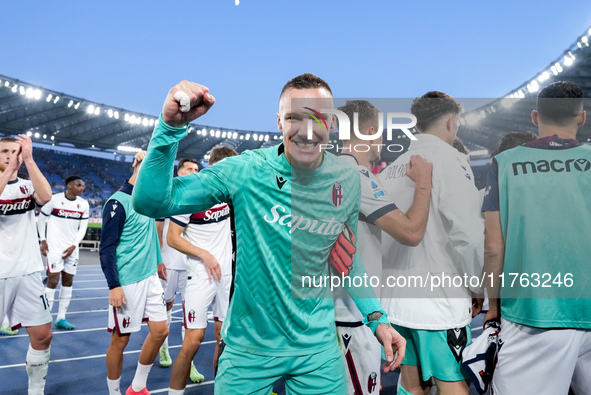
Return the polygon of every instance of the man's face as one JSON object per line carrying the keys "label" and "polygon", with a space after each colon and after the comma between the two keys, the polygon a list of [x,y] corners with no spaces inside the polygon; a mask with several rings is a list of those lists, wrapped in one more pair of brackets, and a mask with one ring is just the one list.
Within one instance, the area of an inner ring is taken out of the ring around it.
{"label": "man's face", "polygon": [[17,153],[19,148],[19,144],[15,142],[2,142],[0,145],[0,171],[4,172],[8,166],[10,162],[11,157]]}
{"label": "man's face", "polygon": [[286,157],[292,166],[296,168],[311,170],[318,168],[322,162],[324,148],[321,150],[321,144],[326,144],[329,139],[329,133],[334,130],[336,120],[334,116],[325,117],[328,128],[321,122],[321,127],[316,121],[312,120],[313,130],[312,140],[308,139],[308,119],[313,119],[304,113],[314,113],[304,107],[311,108],[319,112],[323,109],[333,109],[333,103],[332,95],[324,88],[314,88],[312,89],[290,89],[285,92],[280,99],[277,117],[278,129],[283,135]]}
{"label": "man's face", "polygon": [[85,188],[85,184],[83,180],[77,179],[78,180],[71,181],[67,186],[68,191],[69,191],[75,196],[81,196],[83,193]]}
{"label": "man's face", "polygon": [[197,173],[198,171],[198,165],[194,163],[190,162],[185,162],[181,168],[179,168],[177,172],[179,177],[182,176],[190,174]]}
{"label": "man's face", "polygon": [[[383,142],[383,133],[380,133],[374,140],[366,141],[363,143],[370,145],[369,156],[369,161],[371,162],[372,168],[380,160],[381,156],[381,150],[384,148],[380,146]],[[376,123],[373,127],[373,132],[375,135],[378,131],[379,125]]]}

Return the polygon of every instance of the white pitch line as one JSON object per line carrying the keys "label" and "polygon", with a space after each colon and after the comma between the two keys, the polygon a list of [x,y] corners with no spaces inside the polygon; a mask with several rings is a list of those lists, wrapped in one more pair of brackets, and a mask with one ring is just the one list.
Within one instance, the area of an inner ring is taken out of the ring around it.
{"label": "white pitch line", "polygon": [[105,282],[106,284],[106,281],[103,276],[103,278],[102,279],[90,280],[77,280],[73,282],[75,283],[80,283],[97,282]]}
{"label": "white pitch line", "polygon": [[[96,355],[79,357],[70,358],[54,360],[50,360],[49,364],[54,363],[69,362],[74,361],[92,359],[100,358],[104,358],[107,354]],[[4,369],[25,366],[25,363],[16,364],[0,366],[0,369]],[[141,350],[135,350],[131,351],[125,351],[123,355],[131,354],[140,353]],[[201,345],[210,344],[214,344],[217,342],[215,341],[210,341],[202,342]],[[176,345],[174,346],[169,346],[169,348],[180,348],[182,345]]]}
{"label": "white pitch line", "polygon": [[104,287],[92,288],[81,288],[73,287],[73,291],[78,291],[95,290],[109,290],[108,285],[107,287],[106,283]]}
{"label": "white pitch line", "polygon": [[[206,381],[196,384],[190,384],[185,387],[186,389],[190,388],[203,386],[211,384],[215,383],[214,382],[214,380],[209,380],[211,381]],[[150,394],[159,393],[164,393],[169,391],[169,388],[163,388],[165,389],[154,390],[150,390]]]}

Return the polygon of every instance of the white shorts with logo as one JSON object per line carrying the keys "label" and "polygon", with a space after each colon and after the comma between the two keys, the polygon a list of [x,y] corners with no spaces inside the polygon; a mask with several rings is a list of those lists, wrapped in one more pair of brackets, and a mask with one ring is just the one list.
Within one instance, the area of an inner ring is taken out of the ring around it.
{"label": "white shorts with logo", "polygon": [[492,386],[495,395],[514,395],[567,394],[571,385],[575,394],[591,394],[591,330],[563,329],[541,329],[518,324],[502,319],[499,340],[502,344],[499,349],[498,360],[494,373]]}
{"label": "white shorts with logo", "polygon": [[64,259],[62,257],[63,251],[58,251],[60,250],[54,248],[49,250],[47,254],[47,265],[49,273],[58,273],[62,271],[72,275],[76,274],[79,257],[79,248],[76,248],[73,252],[68,258]]}
{"label": "white shorts with logo", "polygon": [[5,278],[0,279],[0,317],[7,316],[10,324],[13,329],[17,329],[21,327],[30,327],[43,325],[52,322],[51,314],[48,308],[49,305],[44,290],[40,272],[35,272],[27,275]]}
{"label": "white shorts with logo", "polygon": [[167,269],[167,280],[160,280],[162,286],[164,290],[164,298],[167,303],[172,301],[175,299],[177,290],[180,290],[182,300],[184,300],[187,281],[187,270]]}
{"label": "white shorts with logo", "polygon": [[164,293],[157,274],[153,275],[137,283],[122,286],[126,302],[121,309],[109,305],[109,311],[108,332],[115,330],[120,334],[130,333],[140,331],[142,322],[148,321],[159,322],[167,320],[166,307],[164,299]]}
{"label": "white shorts with logo", "polygon": [[337,333],[339,340],[339,344],[347,367],[346,371],[348,391],[348,395],[378,395],[380,390],[381,348],[381,346],[370,329],[363,324],[355,327],[337,326]]}
{"label": "white shorts with logo", "polygon": [[209,281],[207,273],[200,273],[197,275],[189,275],[183,305],[184,326],[188,329],[203,329],[207,327],[207,310],[211,305],[215,321],[224,321],[229,304],[229,297],[232,280],[232,274],[228,275],[222,276],[219,282],[213,279]]}

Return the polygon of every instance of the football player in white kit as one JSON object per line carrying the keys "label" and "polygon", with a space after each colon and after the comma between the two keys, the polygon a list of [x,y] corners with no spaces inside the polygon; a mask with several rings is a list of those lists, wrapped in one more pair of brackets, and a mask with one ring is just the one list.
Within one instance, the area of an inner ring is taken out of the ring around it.
{"label": "football player in white kit", "polygon": [[[33,149],[31,139],[24,134],[16,138],[8,137],[0,137],[0,317],[7,315],[11,326],[15,328],[24,326],[29,335],[30,341],[26,358],[26,370],[29,377],[28,394],[33,395],[43,394],[47,375],[50,355],[50,344],[52,337],[51,318],[39,271],[44,270],[38,246],[34,213],[35,203],[42,205],[47,203],[51,198],[51,187],[34,162],[32,154]],[[18,168],[24,162],[30,177],[30,181],[17,177]]]}
{"label": "football player in white kit", "polygon": [[[168,244],[188,256],[188,278],[183,305],[183,318],[186,331],[182,347],[174,363],[171,374],[169,394],[183,394],[189,375],[190,364],[197,352],[204,337],[207,324],[207,311],[211,305],[214,317],[214,329],[216,340],[216,346],[214,354],[214,372],[217,365],[218,350],[221,339],[221,328],[228,308],[232,278],[232,257],[233,251],[230,207],[226,202],[215,206],[203,212],[172,217],[168,233]],[[226,147],[216,147],[211,151],[209,162],[210,166],[226,157],[238,155],[233,149]]]}
{"label": "football player in white kit", "polygon": [[465,156],[452,147],[458,128],[458,120],[463,107],[450,96],[440,92],[430,92],[413,101],[411,112],[417,119],[417,128],[420,132],[410,144],[408,151],[387,167],[379,177],[386,191],[392,195],[397,206],[404,210],[411,204],[415,186],[405,175],[408,171],[406,164],[411,155],[421,155],[433,163],[433,184],[428,223],[423,241],[416,247],[410,248],[388,238],[383,239],[384,263],[384,275],[399,280],[408,279],[408,283],[382,289],[382,304],[395,328],[408,340],[405,358],[401,365],[401,383],[398,394],[428,394],[433,376],[440,394],[468,394],[469,388],[461,368],[461,352],[471,341],[470,321],[480,311],[482,299],[473,304],[472,292],[481,293],[480,287],[465,287],[463,282],[456,286],[449,285],[431,288],[422,279],[446,275],[451,281],[452,277],[461,279],[464,275],[482,277],[484,242],[484,228],[480,214],[479,199],[472,172]]}
{"label": "football player in white kit", "polygon": [[86,233],[89,214],[89,203],[80,196],[84,193],[85,184],[81,177],[73,175],[65,179],[66,191],[55,194],[48,204],[44,205],[38,218],[37,225],[41,241],[41,254],[47,257],[48,278],[45,290],[48,299],[50,313],[53,306],[55,293],[61,273],[62,281],[59,302],[59,308],[55,326],[57,328],[68,330],[72,330],[76,327],[66,319],[66,313],[71,301],[73,278],[76,273],[79,257],[79,245]]}
{"label": "football player in white kit", "polygon": [[[383,139],[380,131],[379,136],[372,140],[361,140],[352,129],[351,139],[343,142],[341,158],[359,169],[361,181],[361,204],[356,247],[366,267],[368,276],[382,277],[381,233],[382,229],[405,245],[417,245],[423,237],[427,222],[431,185],[432,165],[418,156],[411,159],[407,174],[416,184],[414,203],[406,215],[399,210],[388,195],[384,191],[379,180],[371,171],[380,157],[380,147]],[[370,329],[362,323],[363,317],[351,298],[335,298],[335,316],[339,342],[347,367],[348,395],[379,394],[380,388],[381,346]],[[338,109],[352,119],[357,112],[358,120],[358,129],[362,135],[372,135],[378,133],[378,122],[379,110],[367,101],[354,99]],[[369,150],[355,148],[360,144],[371,147]],[[376,288],[376,296],[380,296],[380,288]]]}
{"label": "football player in white kit", "polygon": [[[167,237],[170,220],[170,218],[156,219],[156,225],[162,253],[163,261],[165,265],[167,274],[167,280],[161,280],[164,291],[167,310],[167,323],[170,331],[170,326],[172,319],[172,310],[177,290],[180,291],[182,300],[184,300],[185,291],[187,279],[187,256],[175,249],[170,247],[167,242]],[[177,168],[177,174],[179,177],[198,172],[198,164],[196,160],[191,158],[184,158],[179,161]],[[159,350],[159,362],[161,367],[170,367],[172,363],[168,348],[168,336]],[[191,368],[190,377],[193,382],[203,382],[204,376],[198,372],[191,360]],[[184,340],[185,329],[183,325],[182,330],[182,337]]]}

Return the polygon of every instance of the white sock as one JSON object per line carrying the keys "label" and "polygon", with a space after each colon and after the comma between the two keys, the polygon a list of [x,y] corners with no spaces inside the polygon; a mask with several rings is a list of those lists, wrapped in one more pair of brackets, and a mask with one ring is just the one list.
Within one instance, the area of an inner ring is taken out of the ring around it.
{"label": "white sock", "polygon": [[26,357],[26,368],[29,380],[28,381],[28,391],[29,395],[43,394],[45,386],[50,356],[50,348],[43,350],[34,350],[29,343],[28,351]]}
{"label": "white sock", "polygon": [[[170,327],[172,318],[172,310],[167,310],[167,325],[170,331]],[[160,349],[162,349],[161,350],[169,347],[168,340],[168,336],[167,336],[164,341]]]}
{"label": "white sock", "polygon": [[168,395],[183,395],[184,393],[184,389],[181,390],[177,390],[169,388],[168,393]]}
{"label": "white sock", "polygon": [[65,319],[66,313],[70,303],[72,294],[72,287],[66,287],[62,286],[60,293],[59,304],[58,314],[56,320],[58,321],[62,319]]}
{"label": "white sock", "polygon": [[142,365],[139,361],[134,378],[132,382],[132,387],[133,391],[139,392],[146,387],[147,378],[152,367],[152,364],[148,365]]}
{"label": "white sock", "polygon": [[7,316],[5,316],[2,323],[1,327],[8,328],[10,328],[10,326]]}
{"label": "white sock", "polygon": [[107,378],[107,383],[109,391],[109,395],[119,395],[121,394],[120,389],[120,383],[121,377],[115,380],[111,380]]}
{"label": "white sock", "polygon": [[56,289],[52,289],[47,287],[45,287],[45,292],[49,305],[49,312],[51,313],[54,301]]}

